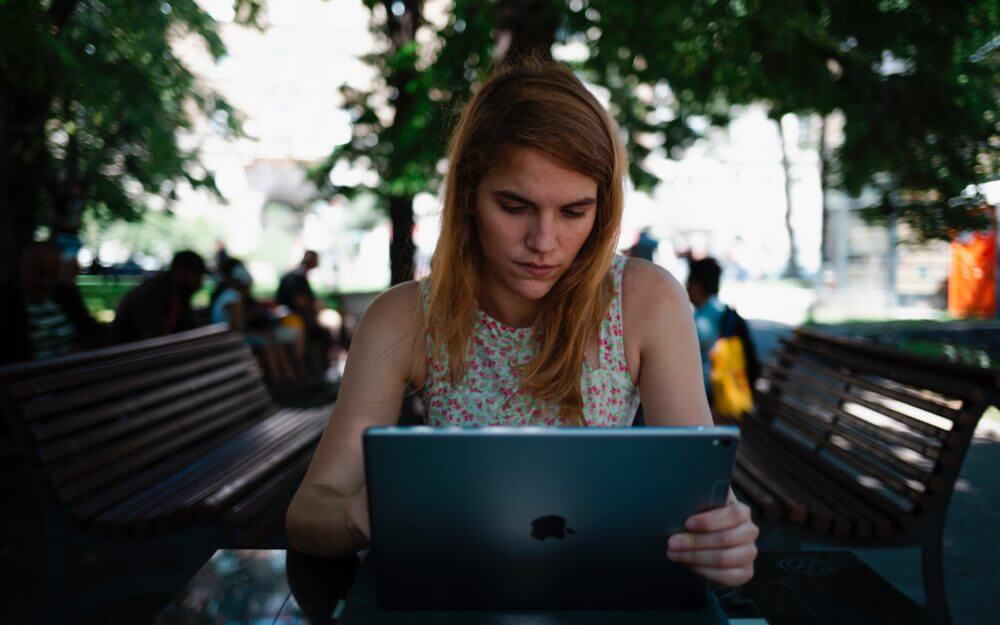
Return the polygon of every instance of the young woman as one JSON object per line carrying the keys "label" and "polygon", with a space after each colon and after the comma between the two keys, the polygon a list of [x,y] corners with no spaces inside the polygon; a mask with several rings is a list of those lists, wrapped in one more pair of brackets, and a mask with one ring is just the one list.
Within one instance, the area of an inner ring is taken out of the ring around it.
{"label": "young woman", "polygon": [[[556,64],[528,63],[496,71],[466,106],[452,137],[440,235],[428,280],[397,285],[374,301],[357,329],[332,418],[286,517],[289,541],[297,550],[333,557],[351,553],[370,542],[361,439],[365,427],[395,424],[407,387],[423,394],[429,425],[558,424],[616,427],[631,425],[640,393],[648,425],[711,425],[711,419],[703,387],[697,340],[686,292],[670,274],[649,262],[616,256],[627,163],[614,122],[570,70]],[[664,556],[688,565],[713,582],[738,586],[752,577],[758,531],[746,507],[730,495],[728,505],[689,518],[684,532],[664,540]]]}

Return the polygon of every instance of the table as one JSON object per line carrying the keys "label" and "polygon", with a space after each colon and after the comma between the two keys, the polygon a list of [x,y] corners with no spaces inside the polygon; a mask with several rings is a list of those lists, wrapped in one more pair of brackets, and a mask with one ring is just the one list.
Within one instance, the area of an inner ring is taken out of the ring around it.
{"label": "table", "polygon": [[[235,622],[256,625],[330,625],[359,565],[358,559],[329,560],[283,550],[219,550],[156,619],[156,625],[201,625]],[[758,557],[754,580],[734,593],[735,599],[723,599],[722,604],[733,625],[867,625],[934,625],[920,607],[899,592],[849,551],[814,551],[810,552],[762,552]]]}

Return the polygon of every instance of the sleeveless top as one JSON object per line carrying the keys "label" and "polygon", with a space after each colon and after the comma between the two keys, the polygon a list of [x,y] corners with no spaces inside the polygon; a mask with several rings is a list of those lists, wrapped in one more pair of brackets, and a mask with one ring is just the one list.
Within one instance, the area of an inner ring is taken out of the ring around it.
{"label": "sleeveless top", "polygon": [[[559,403],[541,401],[519,391],[519,382],[510,366],[528,361],[537,354],[537,346],[532,339],[532,329],[508,327],[479,309],[467,352],[465,377],[456,387],[450,383],[447,353],[444,345],[435,345],[432,327],[425,328],[427,351],[427,377],[422,391],[428,426],[540,425],[561,425]],[[614,290],[610,306],[599,329],[599,365],[596,370],[584,361],[580,380],[583,402],[583,415],[587,426],[624,427],[632,425],[639,401],[638,391],[630,377],[625,356],[622,327],[621,288],[622,276],[627,258],[615,255],[610,269]],[[429,282],[425,280],[420,287],[425,310],[429,300]]]}

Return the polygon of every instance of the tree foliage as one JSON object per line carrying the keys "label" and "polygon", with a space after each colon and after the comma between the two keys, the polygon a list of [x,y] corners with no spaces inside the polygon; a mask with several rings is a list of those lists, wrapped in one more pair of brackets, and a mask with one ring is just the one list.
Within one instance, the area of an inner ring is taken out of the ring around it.
{"label": "tree foliage", "polygon": [[[170,202],[178,180],[215,191],[213,176],[199,165],[197,148],[179,144],[178,132],[191,128],[193,110],[223,122],[234,134],[240,130],[237,114],[223,98],[202,86],[173,52],[170,44],[188,35],[201,41],[216,60],[226,52],[215,22],[194,0],[172,0],[151,3],[122,0],[8,0],[0,9],[0,128],[3,140],[0,170],[9,192],[1,200],[0,234],[15,249],[31,238],[36,224],[48,222],[75,195],[83,195],[91,211],[108,218],[137,219],[145,209],[144,198],[154,194]],[[257,0],[235,0],[237,21],[258,25],[261,6]]]}
{"label": "tree foliage", "polygon": [[[632,184],[647,191],[659,182],[643,163],[653,149],[675,158],[698,136],[692,118],[725,125],[734,104],[765,102],[775,120],[788,113],[826,115],[839,110],[846,118],[845,140],[833,156],[829,180],[852,194],[874,187],[882,201],[865,212],[873,220],[899,219],[910,224],[919,238],[948,238],[952,229],[980,226],[979,198],[964,189],[997,178],[999,137],[997,118],[1000,9],[995,2],[955,2],[948,0],[880,0],[872,3],[847,0],[666,0],[659,2],[622,2],[615,0],[455,0],[447,24],[437,27],[418,18],[425,33],[399,47],[390,45],[368,59],[383,78],[370,92],[343,91],[355,122],[353,140],[335,151],[313,176],[326,194],[357,192],[330,184],[328,174],[339,160],[373,166],[380,179],[372,190],[383,199],[436,190],[442,175],[440,164],[457,106],[483,77],[493,61],[518,42],[547,40],[538,28],[552,28],[550,42],[583,44],[589,53],[574,66],[585,79],[608,90],[610,107],[627,137]],[[392,1],[366,0],[374,11],[373,30],[384,38],[393,18]],[[388,83],[403,70],[408,73],[403,88],[416,102],[405,116],[393,110],[397,94]],[[421,3],[397,3],[397,8],[420,13]]]}

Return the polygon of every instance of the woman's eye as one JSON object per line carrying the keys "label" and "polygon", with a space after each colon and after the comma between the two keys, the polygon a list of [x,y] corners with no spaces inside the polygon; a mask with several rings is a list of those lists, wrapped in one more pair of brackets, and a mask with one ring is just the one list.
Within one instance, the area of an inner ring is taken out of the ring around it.
{"label": "woman's eye", "polygon": [[584,216],[586,212],[577,210],[563,210],[563,215],[570,218],[580,218]]}
{"label": "woman's eye", "polygon": [[523,205],[517,205],[505,204],[501,203],[500,205],[503,210],[510,213],[520,213],[528,209]]}

